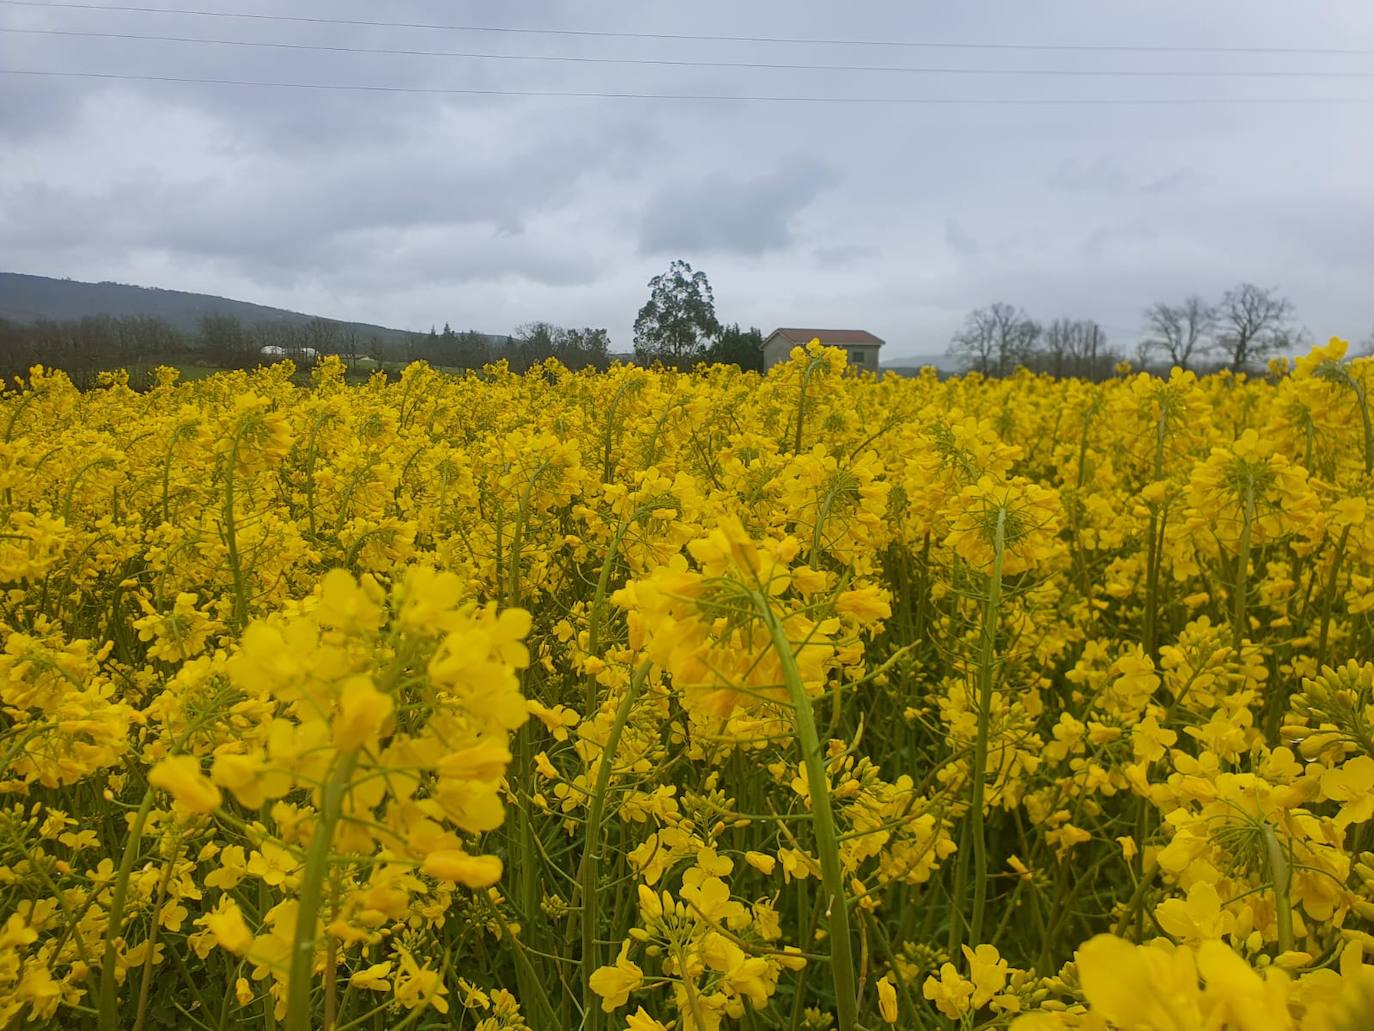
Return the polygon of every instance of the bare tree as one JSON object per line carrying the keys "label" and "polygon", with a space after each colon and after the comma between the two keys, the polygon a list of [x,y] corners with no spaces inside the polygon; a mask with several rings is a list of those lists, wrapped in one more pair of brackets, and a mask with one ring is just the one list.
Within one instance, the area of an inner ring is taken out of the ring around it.
{"label": "bare tree", "polygon": [[1228,359],[1230,368],[1237,371],[1291,344],[1296,336],[1291,323],[1293,308],[1291,302],[1277,295],[1274,289],[1261,288],[1249,283],[1243,283],[1225,293],[1217,311],[1218,332],[1217,343]]}
{"label": "bare tree", "polygon": [[[315,350],[315,357],[327,354],[340,354],[342,349],[344,325],[336,321],[320,317],[313,317],[304,327],[307,342],[306,347]],[[308,351],[302,350],[308,357]]]}
{"label": "bare tree", "polygon": [[345,324],[340,326],[336,338],[336,345],[340,356],[348,363],[350,370],[356,372],[358,361],[367,356],[367,348],[357,327]]}
{"label": "bare tree", "polygon": [[232,315],[206,314],[201,317],[199,324],[199,333],[201,348],[212,362],[226,368],[250,368],[258,362],[258,351],[251,335],[247,332],[238,318]]}
{"label": "bare tree", "polygon": [[1095,380],[1110,377],[1121,355],[1108,346],[1106,333],[1095,320],[1058,318],[1046,325],[1040,338],[1042,344],[1027,364],[1035,370],[1048,372],[1057,377],[1083,377]]}
{"label": "bare tree", "polygon": [[1192,295],[1179,304],[1156,303],[1146,310],[1145,315],[1150,334],[1138,347],[1141,363],[1147,363],[1154,355],[1163,354],[1172,365],[1187,370],[1213,346],[1212,335],[1216,327],[1218,312],[1198,295]]}
{"label": "bare tree", "polygon": [[1056,318],[1045,326],[1042,336],[1042,359],[1045,370],[1056,376],[1066,376],[1071,359],[1071,353],[1074,347],[1073,338],[1073,320],[1065,318]]}
{"label": "bare tree", "polygon": [[1014,371],[1019,365],[1028,363],[1034,355],[1042,328],[1022,310],[1001,301],[984,308],[976,309],[968,315],[964,325],[952,338],[949,353],[962,359],[966,368],[988,375],[1004,376]]}

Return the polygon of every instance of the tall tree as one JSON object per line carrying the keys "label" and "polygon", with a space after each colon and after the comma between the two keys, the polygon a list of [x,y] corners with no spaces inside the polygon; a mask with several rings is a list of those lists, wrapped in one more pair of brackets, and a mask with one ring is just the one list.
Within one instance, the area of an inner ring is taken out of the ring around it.
{"label": "tall tree", "polygon": [[667,272],[649,280],[650,298],[640,310],[634,325],[634,349],[637,360],[646,363],[658,361],[681,368],[688,368],[705,358],[708,348],[722,330],[716,316],[712,290],[704,272],[694,271],[687,261],[674,260]]}
{"label": "tall tree", "polygon": [[607,329],[587,327],[582,329],[571,329],[562,331],[558,356],[565,365],[574,370],[590,367],[604,370],[610,366],[610,337]]}
{"label": "tall tree", "polygon": [[490,348],[486,336],[474,330],[467,330],[457,336],[454,358],[454,365],[464,369],[480,369],[491,359]]}
{"label": "tall tree", "polygon": [[1034,354],[1042,328],[1021,309],[1002,302],[997,302],[973,311],[967,317],[964,325],[952,338],[949,353],[960,358],[967,369],[988,375],[1003,376],[1015,371],[1017,366],[1028,362]]}
{"label": "tall tree", "polygon": [[1290,301],[1278,295],[1274,289],[1261,288],[1249,283],[1243,283],[1225,293],[1217,309],[1218,345],[1227,357],[1230,369],[1239,371],[1273,353],[1295,343],[1296,333],[1292,325],[1293,307]]}
{"label": "tall tree", "polygon": [[1213,345],[1212,334],[1216,326],[1217,311],[1199,296],[1193,294],[1177,305],[1158,302],[1144,312],[1149,333],[1139,346],[1138,351],[1142,363],[1147,363],[1156,355],[1162,355],[1174,366],[1188,371]]}

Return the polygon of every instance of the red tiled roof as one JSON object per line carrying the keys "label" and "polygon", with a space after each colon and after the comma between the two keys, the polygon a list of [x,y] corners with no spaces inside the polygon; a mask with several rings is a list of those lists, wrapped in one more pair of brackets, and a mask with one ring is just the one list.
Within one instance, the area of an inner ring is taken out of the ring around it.
{"label": "red tiled roof", "polygon": [[869,332],[862,330],[795,328],[778,328],[769,336],[780,334],[793,343],[804,345],[817,338],[824,344],[872,344],[881,345],[885,342]]}

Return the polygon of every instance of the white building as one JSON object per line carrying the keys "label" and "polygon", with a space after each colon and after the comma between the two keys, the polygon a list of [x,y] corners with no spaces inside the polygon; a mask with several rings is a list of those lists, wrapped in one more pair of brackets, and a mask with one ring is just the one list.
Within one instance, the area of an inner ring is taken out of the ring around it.
{"label": "white building", "polygon": [[765,371],[778,363],[786,361],[792,349],[818,339],[822,345],[842,348],[847,351],[849,364],[856,369],[864,369],[876,373],[879,369],[879,352],[885,341],[866,331],[801,328],[778,328],[765,339],[763,345]]}
{"label": "white building", "polygon": [[289,357],[306,360],[313,362],[318,356],[317,349],[310,347],[288,349],[278,345],[266,345],[260,348],[260,356],[268,358],[282,358]]}

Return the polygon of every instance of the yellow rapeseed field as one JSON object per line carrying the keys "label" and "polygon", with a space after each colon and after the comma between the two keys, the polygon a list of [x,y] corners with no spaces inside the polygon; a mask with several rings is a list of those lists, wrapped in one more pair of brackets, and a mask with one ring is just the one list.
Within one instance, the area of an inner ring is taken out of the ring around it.
{"label": "yellow rapeseed field", "polygon": [[719,367],[688,374],[631,367],[573,374],[550,362],[527,374],[443,375],[421,364],[351,387],[337,358],[298,380],[290,363],[182,384],[169,368],[143,393],[117,373],[87,393],[42,368],[0,398],[0,1026],[76,1029],[586,1029],[590,1031],[942,1028],[1336,1031],[1374,1027],[1374,363],[1335,341],[1262,377],[1130,374],[1099,384],[1021,374],[1005,380],[849,375],[843,353],[811,345],[765,376]]}

